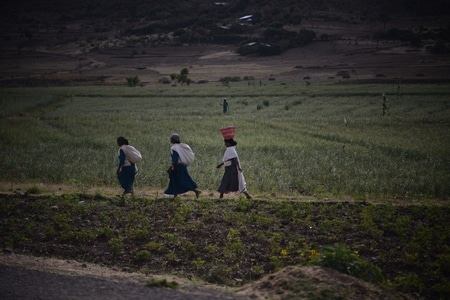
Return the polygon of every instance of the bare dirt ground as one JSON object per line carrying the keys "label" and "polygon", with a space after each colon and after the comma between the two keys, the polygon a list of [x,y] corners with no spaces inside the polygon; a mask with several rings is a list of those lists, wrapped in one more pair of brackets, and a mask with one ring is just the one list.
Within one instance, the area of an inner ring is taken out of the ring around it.
{"label": "bare dirt ground", "polygon": [[[245,299],[246,297],[238,295],[221,287],[197,283],[173,276],[149,276],[124,270],[119,270],[72,260],[64,260],[2,253],[0,257],[0,298],[5,299],[163,299]],[[145,285],[150,280],[159,281],[176,282],[178,285],[176,289],[152,287]]]}
{"label": "bare dirt ground", "polygon": [[[125,77],[138,76],[144,86],[159,85],[158,81],[164,78],[169,78],[171,73],[179,73],[182,68],[189,67],[189,77],[196,82],[202,80],[217,81],[226,76],[252,77],[256,80],[268,80],[291,81],[307,79],[311,81],[318,80],[343,80],[338,71],[345,71],[350,75],[345,80],[380,82],[450,82],[450,54],[432,54],[425,51],[425,44],[421,47],[411,47],[401,41],[374,41],[370,36],[384,25],[357,25],[333,23],[320,21],[311,21],[301,26],[315,31],[317,36],[324,34],[335,34],[341,36],[339,40],[316,41],[306,47],[291,49],[278,56],[260,57],[246,57],[236,54],[236,46],[214,45],[186,45],[178,47],[161,46],[157,47],[139,47],[135,48],[117,47],[112,37],[109,42],[98,45],[95,51],[88,51],[66,37],[67,42],[42,41],[31,47],[24,47],[19,53],[13,44],[4,43],[0,60],[0,85],[5,86],[117,84],[126,84]],[[410,28],[417,24],[417,20],[397,20],[391,27],[402,26]],[[444,18],[434,20],[425,20],[430,28],[441,26],[447,22]]]}
{"label": "bare dirt ground", "polygon": [[[347,45],[344,41],[324,42],[318,41],[304,48],[291,49],[279,56],[273,57],[242,57],[235,53],[231,47],[218,45],[171,47],[152,49],[155,53],[130,57],[121,52],[126,50],[106,50],[90,54],[81,67],[79,61],[63,54],[32,54],[19,58],[7,57],[8,61],[2,61],[1,75],[5,82],[24,84],[35,82],[43,82],[67,85],[94,84],[126,84],[125,77],[138,75],[144,85],[158,85],[158,81],[163,78],[169,78],[171,73],[179,73],[182,68],[189,67],[190,78],[196,82],[202,80],[217,81],[226,76],[252,77],[256,80],[267,80],[271,78],[279,81],[308,79],[313,80],[324,80],[343,79],[337,75],[339,71],[348,71],[351,80],[390,81],[395,82],[399,80],[431,82],[450,81],[450,57],[446,55],[429,54],[419,50],[392,43],[384,45],[378,48],[369,42],[364,45]],[[48,65],[50,59],[53,65]]]}

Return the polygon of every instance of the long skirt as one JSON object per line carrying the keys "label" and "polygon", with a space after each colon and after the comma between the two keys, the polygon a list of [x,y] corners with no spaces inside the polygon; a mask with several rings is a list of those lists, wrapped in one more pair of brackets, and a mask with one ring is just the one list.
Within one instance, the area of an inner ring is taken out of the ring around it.
{"label": "long skirt", "polygon": [[238,170],[237,159],[231,159],[231,165],[225,167],[225,171],[221,181],[220,185],[217,190],[220,193],[238,192],[242,193],[247,191],[245,179],[242,172]]}
{"label": "long skirt", "polygon": [[169,184],[167,188],[164,192],[164,194],[169,195],[176,195],[185,193],[189,191],[195,190],[198,186],[193,180],[189,174],[187,166],[180,164],[178,164],[175,170],[172,170],[169,175]]}
{"label": "long skirt", "polygon": [[131,166],[122,167],[121,171],[117,175],[119,183],[124,190],[124,193],[131,193],[133,192],[133,188],[134,182],[136,175],[136,169],[135,165],[131,165]]}

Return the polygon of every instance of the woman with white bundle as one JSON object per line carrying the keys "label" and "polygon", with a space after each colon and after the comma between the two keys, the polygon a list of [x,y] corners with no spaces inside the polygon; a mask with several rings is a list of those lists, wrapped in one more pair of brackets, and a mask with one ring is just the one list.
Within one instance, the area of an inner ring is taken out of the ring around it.
{"label": "woman with white bundle", "polygon": [[173,134],[170,139],[172,145],[170,150],[171,154],[171,164],[167,172],[169,175],[169,185],[163,194],[170,195],[174,195],[174,199],[179,194],[185,193],[189,191],[194,191],[197,198],[200,196],[201,191],[197,189],[197,184],[193,180],[189,174],[187,167],[193,162],[194,158],[194,154],[192,150],[189,145],[180,142],[180,138],[178,134]]}

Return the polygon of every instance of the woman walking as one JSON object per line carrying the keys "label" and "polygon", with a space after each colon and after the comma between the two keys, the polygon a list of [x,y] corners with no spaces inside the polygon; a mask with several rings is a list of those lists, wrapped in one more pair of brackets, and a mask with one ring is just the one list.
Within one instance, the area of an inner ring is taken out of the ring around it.
{"label": "woman walking", "polygon": [[134,191],[133,189],[134,183],[135,178],[137,173],[137,168],[135,163],[131,162],[129,157],[128,157],[126,152],[127,150],[127,146],[130,147],[127,139],[121,136],[117,138],[117,143],[119,147],[118,153],[119,159],[119,164],[116,172],[118,180],[122,188],[124,189],[123,194],[124,195],[128,193],[133,195]]}
{"label": "woman walking", "polygon": [[220,185],[217,190],[220,194],[221,199],[225,193],[240,191],[238,192],[245,194],[247,199],[251,199],[251,197],[247,190],[245,179],[242,171],[236,149],[237,142],[232,138],[230,139],[225,139],[224,141],[226,148],[223,158],[223,162],[217,165],[217,169],[225,165],[225,171],[221,181]]}
{"label": "woman walking", "polygon": [[197,184],[193,180],[189,174],[187,167],[189,165],[193,162],[194,158],[194,154],[189,146],[189,145],[180,142],[180,138],[178,134],[173,134],[170,139],[172,145],[170,149],[171,155],[171,165],[167,171],[169,175],[169,184],[167,188],[164,192],[164,194],[169,195],[174,195],[174,199],[179,194],[185,193],[189,191],[194,191],[197,198],[200,196],[201,191],[197,189]]}

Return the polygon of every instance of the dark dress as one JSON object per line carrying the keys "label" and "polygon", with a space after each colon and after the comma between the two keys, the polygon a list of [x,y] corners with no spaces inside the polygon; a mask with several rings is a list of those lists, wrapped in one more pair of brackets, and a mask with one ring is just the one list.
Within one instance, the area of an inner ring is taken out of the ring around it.
{"label": "dark dress", "polygon": [[228,109],[228,105],[229,106],[227,101],[224,101],[223,104],[223,112],[224,114],[227,113]]}
{"label": "dark dress", "polygon": [[172,163],[175,163],[176,165],[175,169],[170,172],[169,177],[169,184],[167,188],[164,192],[164,194],[169,195],[176,195],[188,192],[194,190],[198,187],[189,174],[188,170],[186,165],[177,163],[179,159],[179,155],[177,151],[173,151],[172,156]]}
{"label": "dark dress", "polygon": [[230,166],[225,166],[225,169],[224,174],[222,178],[221,183],[217,190],[220,193],[226,193],[239,191],[238,165],[238,161],[236,157],[231,159],[227,161],[232,163],[231,164]]}
{"label": "dark dress", "polygon": [[121,148],[119,151],[119,166],[122,166],[121,170],[117,175],[119,183],[124,190],[124,193],[133,193],[133,188],[134,182],[136,175],[137,172],[135,164],[131,164],[130,166],[123,166],[125,162],[125,154],[124,152]]}

